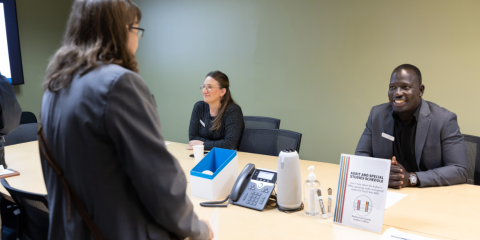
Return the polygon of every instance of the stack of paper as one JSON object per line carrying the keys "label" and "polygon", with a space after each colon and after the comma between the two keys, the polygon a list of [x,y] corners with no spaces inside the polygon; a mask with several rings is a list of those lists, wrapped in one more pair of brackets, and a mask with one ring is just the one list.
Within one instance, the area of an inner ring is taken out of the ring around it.
{"label": "stack of paper", "polygon": [[435,240],[431,238],[429,238],[423,237],[412,234],[408,234],[395,229],[391,227],[378,239],[381,240]]}

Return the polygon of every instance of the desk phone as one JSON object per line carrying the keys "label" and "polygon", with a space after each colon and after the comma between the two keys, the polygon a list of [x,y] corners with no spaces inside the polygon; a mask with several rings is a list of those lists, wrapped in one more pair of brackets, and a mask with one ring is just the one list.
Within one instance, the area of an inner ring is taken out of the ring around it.
{"label": "desk phone", "polygon": [[256,169],[254,164],[248,163],[239,175],[232,189],[230,194],[226,199],[219,201],[206,202],[200,203],[201,206],[206,207],[227,207],[228,203],[224,205],[219,205],[230,199],[229,203],[257,210],[262,211],[267,203],[270,196],[275,187],[277,179],[277,172],[273,170],[265,169],[260,168]]}
{"label": "desk phone", "polygon": [[[243,170],[239,177],[239,179],[242,177],[249,181],[242,185],[243,189],[238,189],[239,196],[238,200],[237,198],[231,196],[230,203],[241,206],[253,209],[262,211],[265,207],[271,194],[274,189],[277,178],[277,172],[272,170],[259,168],[255,169],[253,163],[246,176],[242,176]],[[232,191],[232,193],[235,189],[235,185]],[[245,168],[249,168],[248,164]]]}

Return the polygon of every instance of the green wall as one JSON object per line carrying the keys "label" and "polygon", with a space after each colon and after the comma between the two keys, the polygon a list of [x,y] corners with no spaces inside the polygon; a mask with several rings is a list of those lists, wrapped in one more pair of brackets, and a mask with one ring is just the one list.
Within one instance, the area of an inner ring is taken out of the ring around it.
{"label": "green wall", "polygon": [[480,61],[480,1],[380,1],[282,0],[260,1],[248,0],[236,1],[214,0],[208,1],[136,0],[144,14],[141,24],[146,30],[137,53],[141,75],[147,82],[157,101],[164,137],[169,140],[187,143],[189,120],[194,103],[202,99],[198,86],[202,84],[206,73],[217,69],[225,72],[231,78],[231,90],[234,98],[242,108],[244,114],[281,118],[281,128],[301,132],[303,136],[300,154],[302,159],[338,163],[340,153],[354,153],[357,144],[372,106],[386,102],[390,72],[401,63],[412,63],[421,69],[426,89],[424,98],[457,113],[462,133],[480,135],[479,116],[480,99],[474,97],[480,87],[478,73]]}
{"label": "green wall", "polygon": [[71,5],[71,1],[63,0],[16,0],[17,12],[17,16],[19,28],[19,34],[25,84],[21,85],[15,86],[16,95],[23,111],[29,111],[38,116],[40,108],[43,92],[42,84],[49,58],[51,57],[60,46]]}
{"label": "green wall", "polygon": [[[353,153],[372,106],[386,102],[389,76],[392,69],[403,62],[417,65],[422,71],[426,87],[425,98],[457,113],[462,133],[480,135],[478,107],[480,100],[474,96],[480,86],[477,70],[480,63],[479,1],[353,1],[309,0],[287,1],[280,0],[260,1],[247,0],[237,1],[228,0],[194,1],[136,0],[143,12],[142,27],[146,28],[145,38],[141,39],[137,55],[141,75],[147,82],[157,101],[164,137],[170,141],[188,142],[188,124],[194,103],[202,99],[198,86],[202,84],[206,73],[216,69],[226,72],[230,78],[233,97],[241,106],[245,115],[269,116],[282,119],[281,128],[301,132],[303,136],[300,154],[302,159],[337,163],[340,153]],[[38,113],[43,92],[41,85],[49,58],[60,45],[71,3],[64,0],[17,0],[17,7],[23,65],[26,84],[14,87],[23,110]]]}

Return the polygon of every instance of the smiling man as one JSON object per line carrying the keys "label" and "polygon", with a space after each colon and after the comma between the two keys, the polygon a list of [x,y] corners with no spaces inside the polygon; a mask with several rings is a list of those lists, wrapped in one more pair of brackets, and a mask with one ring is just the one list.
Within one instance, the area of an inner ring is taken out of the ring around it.
{"label": "smiling man", "polygon": [[457,122],[457,118],[455,114],[433,103],[422,99],[425,89],[423,84],[420,70],[415,66],[408,64],[403,64],[394,69],[391,75],[388,93],[389,103],[379,105],[372,108],[364,131],[357,146],[355,154],[369,157],[392,159],[392,164],[390,172],[389,187],[394,188],[440,186],[466,183],[468,174],[468,163],[465,143]]}

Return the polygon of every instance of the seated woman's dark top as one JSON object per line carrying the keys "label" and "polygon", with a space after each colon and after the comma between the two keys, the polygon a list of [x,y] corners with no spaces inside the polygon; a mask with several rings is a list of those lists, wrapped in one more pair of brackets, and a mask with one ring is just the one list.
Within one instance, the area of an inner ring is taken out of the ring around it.
{"label": "seated woman's dark top", "polygon": [[189,141],[196,140],[203,141],[205,150],[209,150],[215,147],[236,150],[240,143],[245,127],[242,110],[237,104],[232,104],[227,107],[222,117],[222,123],[220,129],[215,131],[209,130],[212,126],[215,117],[211,117],[210,112],[209,105],[203,101],[199,101],[195,105],[192,113],[189,130]]}

